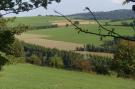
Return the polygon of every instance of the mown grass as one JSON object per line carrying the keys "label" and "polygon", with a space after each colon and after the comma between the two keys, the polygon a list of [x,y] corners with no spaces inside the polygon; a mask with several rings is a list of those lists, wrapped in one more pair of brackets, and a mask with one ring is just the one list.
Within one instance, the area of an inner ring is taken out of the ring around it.
{"label": "mown grass", "polygon": [[68,71],[59,69],[55,69],[46,67],[40,67],[28,64],[18,64],[16,65],[11,65],[5,66],[3,71],[1,72],[0,73],[0,89],[135,89],[135,82],[134,80],[117,78],[116,77],[104,76],[91,74],[79,72]]}
{"label": "mown grass", "polygon": [[[26,33],[34,34],[43,35],[47,35],[49,36],[44,38],[47,39],[54,40],[63,41],[77,43],[88,44],[88,43],[96,45],[100,45],[101,44],[106,40],[110,40],[113,38],[105,38],[101,41],[99,36],[97,36],[89,34],[82,33],[78,34],[78,32],[73,28],[75,27],[70,26],[68,27],[53,28],[45,29],[37,30],[33,30]],[[129,36],[133,35],[133,33],[135,33],[132,29],[131,27],[127,27],[117,26],[118,27],[111,26],[106,27],[109,29],[115,28],[116,30],[114,31],[122,35]],[[83,25],[80,27],[82,27],[89,30],[89,31],[98,33],[98,26],[96,25]],[[102,33],[108,33],[104,31],[103,31]]]}

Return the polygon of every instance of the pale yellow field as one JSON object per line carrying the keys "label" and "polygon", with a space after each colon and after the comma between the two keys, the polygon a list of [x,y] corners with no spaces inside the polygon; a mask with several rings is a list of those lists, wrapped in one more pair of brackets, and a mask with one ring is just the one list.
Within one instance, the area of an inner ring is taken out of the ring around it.
{"label": "pale yellow field", "polygon": [[[58,21],[52,21],[52,24],[56,25],[55,24],[59,26],[66,26],[67,24],[70,25],[72,24],[68,21],[66,20],[60,20]],[[96,24],[96,22],[92,20],[91,21],[87,20],[72,20],[72,22],[79,21],[79,24],[83,25],[92,24]]]}
{"label": "pale yellow field", "polygon": [[44,35],[40,35],[26,34],[21,34],[23,35],[15,36],[20,40],[25,41],[25,42],[38,45],[48,48],[56,48],[60,50],[65,50],[72,51],[76,49],[76,47],[83,47],[83,44],[74,43],[61,41],[57,41],[45,39],[42,37],[48,37]]}

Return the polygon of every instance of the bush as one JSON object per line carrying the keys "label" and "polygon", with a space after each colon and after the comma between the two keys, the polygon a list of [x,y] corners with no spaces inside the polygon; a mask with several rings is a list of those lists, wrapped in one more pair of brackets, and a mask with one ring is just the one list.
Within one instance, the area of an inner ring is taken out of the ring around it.
{"label": "bush", "polygon": [[124,26],[129,26],[131,25],[127,22],[122,22],[120,23]]}
{"label": "bush", "polygon": [[115,54],[114,58],[112,62],[112,69],[116,71],[117,72],[117,76],[120,77],[131,77],[135,75],[135,42],[125,41],[126,40],[121,40],[117,46],[117,50]]}
{"label": "bush", "polygon": [[5,57],[1,56],[1,53],[0,56],[0,70],[2,70],[2,66],[6,64],[8,61]]}
{"label": "bush", "polygon": [[92,70],[96,72],[98,74],[103,74],[105,75],[108,74],[106,75],[110,74],[111,68],[111,62],[112,62],[111,58],[104,57],[96,56],[90,56],[89,60],[90,60],[92,66]]}
{"label": "bush", "polygon": [[74,24],[79,25],[79,21],[74,21]]}
{"label": "bush", "polygon": [[105,26],[109,26],[109,23],[107,22],[105,22]]}
{"label": "bush", "polygon": [[[47,66],[51,66],[59,68],[63,68],[67,69],[83,71],[88,72],[95,72],[99,74],[108,74],[110,70],[111,60],[111,58],[106,57],[102,57],[98,56],[88,55],[88,57],[86,58],[84,58],[84,55],[69,51],[62,51],[55,49],[46,48],[39,46],[29,44],[25,43],[24,44],[23,42],[26,53],[27,62],[31,63],[30,59],[31,55],[35,55],[38,56],[39,61],[42,62],[42,65]],[[32,64],[34,64],[33,61]]]}
{"label": "bush", "polygon": [[50,61],[49,62],[50,66],[57,68],[63,68],[64,66],[63,59],[60,57],[56,55],[54,57],[50,57]]}
{"label": "bush", "polygon": [[14,43],[11,45],[10,45],[9,49],[6,49],[10,51],[9,53],[14,56],[17,57],[24,57],[24,48],[20,41],[17,39],[15,39]]}
{"label": "bush", "polygon": [[70,26],[68,25],[70,24],[66,24],[66,27]]}
{"label": "bush", "polygon": [[6,57],[8,61],[7,63],[10,64],[23,63],[25,63],[25,58],[23,57],[15,57],[12,55],[7,55]]}
{"label": "bush", "polygon": [[30,56],[27,60],[27,62],[31,63],[32,64],[41,65],[42,63],[41,59],[36,55],[34,55],[34,54]]}
{"label": "bush", "polygon": [[73,65],[74,68],[81,71],[90,72],[92,71],[90,61],[88,60],[83,60],[85,59],[81,60],[74,60]]}

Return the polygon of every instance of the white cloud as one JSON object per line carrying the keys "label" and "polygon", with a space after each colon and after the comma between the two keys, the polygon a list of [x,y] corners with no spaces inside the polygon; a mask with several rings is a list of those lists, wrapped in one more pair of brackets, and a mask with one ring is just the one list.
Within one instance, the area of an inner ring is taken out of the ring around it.
{"label": "white cloud", "polygon": [[118,4],[123,4],[121,3],[125,0],[111,0],[113,3]]}

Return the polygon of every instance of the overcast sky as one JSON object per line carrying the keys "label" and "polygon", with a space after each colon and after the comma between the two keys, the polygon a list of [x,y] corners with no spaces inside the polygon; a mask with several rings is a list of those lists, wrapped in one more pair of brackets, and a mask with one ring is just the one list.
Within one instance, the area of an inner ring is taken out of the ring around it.
{"label": "overcast sky", "polygon": [[[126,5],[122,5],[123,0],[62,0],[60,1],[62,2],[58,3],[53,2],[52,4],[48,5],[48,9],[47,10],[43,8],[40,8],[29,12],[25,12],[21,13],[18,15],[17,16],[36,16],[40,14],[41,15],[56,15],[53,10],[56,10],[66,15],[77,13],[86,12],[83,10],[86,6],[88,7],[93,11],[108,11],[120,9],[131,9],[132,7],[132,3],[130,3]],[[16,15],[11,14],[9,15],[7,16],[14,16]]]}

